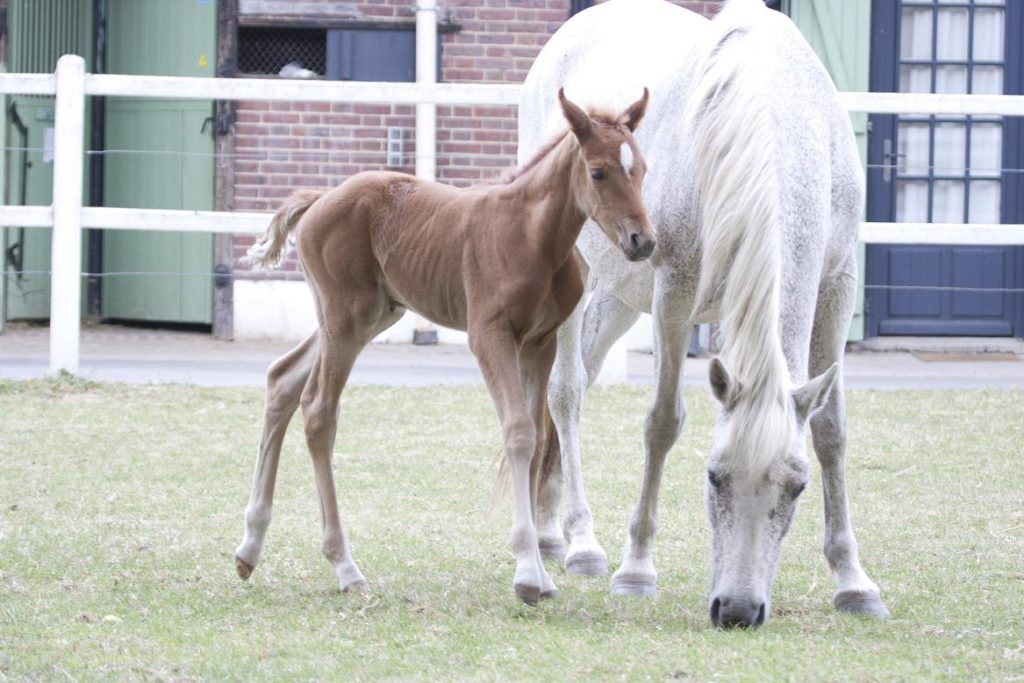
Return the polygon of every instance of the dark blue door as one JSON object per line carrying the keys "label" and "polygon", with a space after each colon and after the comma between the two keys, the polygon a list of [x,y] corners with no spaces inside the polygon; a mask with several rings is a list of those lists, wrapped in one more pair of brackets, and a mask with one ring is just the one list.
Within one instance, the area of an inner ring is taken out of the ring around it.
{"label": "dark blue door", "polygon": [[[1021,120],[975,116],[874,116],[870,120],[868,191],[868,219],[875,221],[954,223],[1024,223]],[[871,90],[881,91],[936,93],[1020,94],[1024,61],[1020,38],[1024,24],[1024,2],[998,0],[875,0],[873,7]],[[871,245],[867,253],[867,335],[944,335],[999,336],[1024,335],[1024,304],[1019,291],[1024,273],[1023,249],[1016,247],[972,246]]]}

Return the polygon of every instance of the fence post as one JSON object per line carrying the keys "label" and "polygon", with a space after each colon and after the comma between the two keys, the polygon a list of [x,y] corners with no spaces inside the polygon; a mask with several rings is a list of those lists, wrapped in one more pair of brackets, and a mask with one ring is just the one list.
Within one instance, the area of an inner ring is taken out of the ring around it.
{"label": "fence post", "polygon": [[[437,0],[418,0],[416,7],[416,83],[436,83],[437,59]],[[432,181],[436,180],[436,105],[432,103],[421,103],[416,105],[416,118],[415,141],[416,148],[415,167],[415,176]],[[416,314],[412,343],[421,345],[436,344],[438,340],[438,330],[430,321]]]}
{"label": "fence post", "polygon": [[58,61],[56,69],[56,83],[53,182],[53,210],[50,331],[50,374],[58,374],[61,370],[77,374],[79,363],[81,279],[81,222],[83,171],[85,61],[81,56],[64,54]]}

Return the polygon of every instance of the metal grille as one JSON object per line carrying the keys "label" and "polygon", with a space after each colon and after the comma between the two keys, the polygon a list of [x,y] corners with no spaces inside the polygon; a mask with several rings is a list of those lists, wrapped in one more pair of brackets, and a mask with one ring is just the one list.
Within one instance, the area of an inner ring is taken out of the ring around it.
{"label": "metal grille", "polygon": [[10,71],[18,73],[51,73],[55,70],[57,59],[64,54],[70,53],[85,56],[89,55],[88,42],[91,31],[91,4],[80,0],[13,0],[9,3],[10,37],[11,42]]}
{"label": "metal grille", "polygon": [[326,30],[320,29],[242,27],[239,29],[238,52],[238,68],[240,73],[277,75],[285,65],[294,64],[323,76],[326,72]]}

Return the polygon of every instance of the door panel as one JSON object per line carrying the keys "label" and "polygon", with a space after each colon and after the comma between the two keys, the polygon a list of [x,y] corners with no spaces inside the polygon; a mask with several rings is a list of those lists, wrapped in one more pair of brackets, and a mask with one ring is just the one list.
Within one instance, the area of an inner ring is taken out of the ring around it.
{"label": "door panel", "polygon": [[[871,116],[872,133],[869,145],[869,221],[956,223],[1017,223],[1021,219],[1014,195],[1018,180],[1001,169],[1020,168],[1021,156],[1012,141],[1018,124],[1015,120],[977,116],[899,116]],[[874,50],[870,89],[879,91],[994,94],[1019,91],[1020,64],[1007,56],[1006,37],[1019,31],[1023,15],[1020,4],[991,0],[985,3],[955,0],[875,0],[873,20]],[[1015,247],[873,245],[868,249],[868,334],[985,335],[1014,335],[1015,297],[1006,291],[984,292],[977,289],[1012,289],[1024,273],[1017,273]],[[894,286],[923,289],[888,289]]]}
{"label": "door panel", "polygon": [[[213,102],[204,101],[109,98],[106,105],[106,148],[104,202],[106,206],[207,210],[214,209],[214,173],[212,125],[203,125],[213,112]],[[212,322],[212,288],[213,235],[180,232],[107,231],[103,245],[104,281],[101,307],[105,318],[205,324]],[[152,0],[109,0],[108,69],[111,73],[194,76],[213,76],[216,42],[216,6],[214,2],[169,3]],[[150,273],[141,275],[117,273]]]}
{"label": "door panel", "polygon": [[[891,284],[901,288],[913,285],[923,285],[933,287],[942,286],[939,274],[941,270],[941,255],[937,250],[925,247],[909,246],[892,248],[889,252],[890,273],[892,274]],[[937,291],[892,289],[889,296],[889,308],[892,316],[909,318],[937,316],[942,314],[942,297]]]}
{"label": "door panel", "polygon": [[[77,54],[86,58],[87,70],[91,65],[92,0],[7,0],[7,70],[16,73],[53,73],[58,58],[64,54]],[[54,97],[19,95],[4,98],[6,142],[10,148],[5,155],[5,200],[8,204],[49,205],[52,201],[52,152],[54,117]],[[47,228],[20,228],[13,226],[0,237],[3,254],[5,291],[0,313],[11,319],[45,319],[49,317],[51,252],[52,231]]]}

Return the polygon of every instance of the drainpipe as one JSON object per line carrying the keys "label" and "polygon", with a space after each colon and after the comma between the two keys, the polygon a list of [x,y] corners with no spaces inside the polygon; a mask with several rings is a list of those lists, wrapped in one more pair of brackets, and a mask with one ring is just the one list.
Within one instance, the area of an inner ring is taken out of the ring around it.
{"label": "drainpipe", "polygon": [[[435,83],[437,71],[437,0],[417,0],[416,17],[416,83]],[[431,181],[436,180],[436,104],[416,104],[416,119],[415,142],[416,149],[415,172],[417,177]],[[417,314],[414,325],[413,343],[419,345],[437,344],[438,339],[437,327]]]}
{"label": "drainpipe", "polygon": [[[102,281],[99,275],[103,267],[103,229],[88,229],[87,234],[87,255],[88,271],[93,274],[86,279],[86,316],[98,320],[102,315]],[[93,27],[94,35],[93,73],[101,74],[106,72],[106,59],[107,0],[96,0],[94,7]],[[104,206],[104,171],[105,158],[101,153],[92,154],[89,160],[89,205],[95,207]],[[95,152],[99,152],[105,149],[105,97],[95,96],[92,102],[92,115],[90,135],[90,147]]]}

